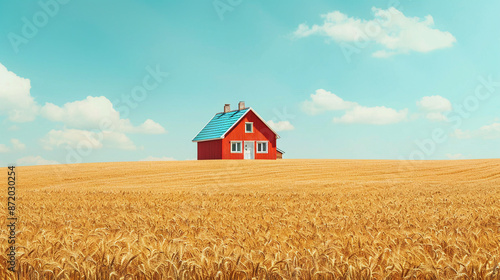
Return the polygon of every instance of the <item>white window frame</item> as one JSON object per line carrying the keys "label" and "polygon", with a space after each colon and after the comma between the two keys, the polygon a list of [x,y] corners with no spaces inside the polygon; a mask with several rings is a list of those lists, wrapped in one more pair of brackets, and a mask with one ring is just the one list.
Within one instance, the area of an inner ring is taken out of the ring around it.
{"label": "white window frame", "polygon": [[[245,122],[245,133],[253,133],[253,122]],[[247,124],[251,124],[251,131],[247,131]]]}
{"label": "white window frame", "polygon": [[[263,154],[268,153],[269,149],[269,142],[267,141],[256,141],[256,153],[260,153]],[[264,146],[266,147],[265,151],[259,151],[258,148],[259,144],[263,144],[263,143],[267,144]]]}
{"label": "white window frame", "polygon": [[[230,149],[231,153],[242,153],[243,151],[243,146],[242,141],[230,141]],[[233,151],[232,146],[233,148],[233,143],[240,143],[240,150],[238,151]]]}

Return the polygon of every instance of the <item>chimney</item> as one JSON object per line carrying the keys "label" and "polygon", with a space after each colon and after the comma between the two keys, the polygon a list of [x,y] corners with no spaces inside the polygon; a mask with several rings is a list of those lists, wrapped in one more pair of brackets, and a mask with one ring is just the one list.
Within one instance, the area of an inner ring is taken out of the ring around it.
{"label": "chimney", "polygon": [[226,113],[230,111],[230,104],[225,104],[224,107],[224,113]]}
{"label": "chimney", "polygon": [[245,102],[244,101],[240,101],[238,105],[238,110],[242,110],[245,109]]}

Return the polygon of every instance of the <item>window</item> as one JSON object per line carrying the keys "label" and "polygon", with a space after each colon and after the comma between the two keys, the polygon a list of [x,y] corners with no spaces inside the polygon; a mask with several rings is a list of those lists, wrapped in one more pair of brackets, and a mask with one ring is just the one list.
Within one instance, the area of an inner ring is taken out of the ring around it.
{"label": "window", "polygon": [[245,132],[248,133],[252,133],[253,131],[253,123],[251,122],[246,122],[245,125]]}
{"label": "window", "polygon": [[268,143],[267,141],[263,141],[261,142],[257,142],[257,153],[268,153]]}
{"label": "window", "polygon": [[241,153],[242,151],[242,142],[240,141],[231,141],[231,153]]}

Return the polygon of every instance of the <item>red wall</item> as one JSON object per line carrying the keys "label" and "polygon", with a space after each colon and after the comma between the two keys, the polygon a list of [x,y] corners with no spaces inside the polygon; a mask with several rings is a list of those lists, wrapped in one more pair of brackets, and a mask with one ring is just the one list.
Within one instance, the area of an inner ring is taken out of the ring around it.
{"label": "red wall", "polygon": [[[244,156],[243,152],[244,146],[244,141],[268,141],[268,153],[257,153],[257,143],[254,143],[255,153],[254,151],[255,159],[276,159],[276,136],[273,131],[268,128],[266,124],[261,121],[252,111],[249,111],[241,121],[227,133],[225,138],[222,139],[222,159],[243,159]],[[230,141],[242,141],[242,153],[231,153]],[[245,133],[245,122],[253,122],[253,133]]]}
{"label": "red wall", "polygon": [[213,159],[222,159],[222,140],[213,140],[209,141],[197,142],[198,147],[197,152],[198,150],[198,160]]}

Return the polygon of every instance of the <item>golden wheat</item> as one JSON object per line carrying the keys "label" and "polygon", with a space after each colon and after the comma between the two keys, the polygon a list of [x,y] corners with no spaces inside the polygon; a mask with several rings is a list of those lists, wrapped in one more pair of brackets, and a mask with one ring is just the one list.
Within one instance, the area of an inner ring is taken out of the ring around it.
{"label": "golden wheat", "polygon": [[[212,161],[108,163],[32,167],[18,167],[18,191],[17,275],[6,271],[6,253],[0,256],[0,279],[500,279],[500,160],[402,162],[398,161],[281,160],[277,161]],[[7,252],[6,230],[4,226],[1,231],[1,252]],[[7,170],[3,167],[0,179],[6,181]],[[5,220],[6,214],[3,210],[1,219]],[[6,201],[4,190],[2,200]]]}

